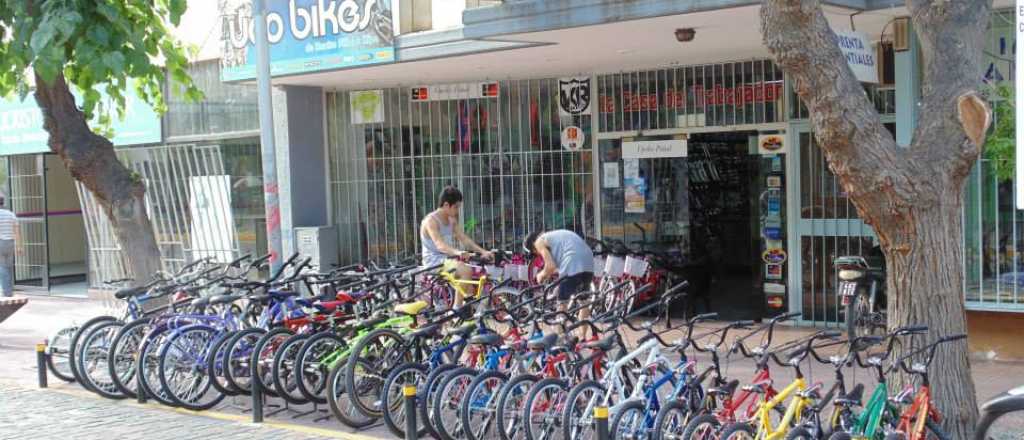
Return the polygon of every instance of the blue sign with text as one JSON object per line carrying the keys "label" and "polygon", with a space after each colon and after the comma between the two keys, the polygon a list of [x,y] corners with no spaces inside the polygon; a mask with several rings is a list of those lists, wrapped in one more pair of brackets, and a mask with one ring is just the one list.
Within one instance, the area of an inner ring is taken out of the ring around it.
{"label": "blue sign with text", "polygon": [[[270,44],[271,76],[281,76],[392,62],[395,60],[393,18],[389,0],[267,0],[267,36]],[[221,14],[227,27],[222,38],[222,81],[250,80],[256,78],[256,50],[252,0],[228,0],[221,3]]]}

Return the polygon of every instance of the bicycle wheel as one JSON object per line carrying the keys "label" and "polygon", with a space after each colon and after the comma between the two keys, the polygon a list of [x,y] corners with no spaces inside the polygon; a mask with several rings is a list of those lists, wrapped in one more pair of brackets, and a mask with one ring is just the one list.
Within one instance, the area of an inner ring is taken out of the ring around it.
{"label": "bicycle wheel", "polygon": [[429,434],[435,438],[440,439],[440,435],[437,431],[434,421],[434,412],[431,410],[433,402],[441,386],[448,374],[460,368],[457,364],[443,364],[430,371],[425,380],[417,396],[417,406],[418,420],[423,420]]}
{"label": "bicycle wheel", "polygon": [[216,335],[214,330],[207,326],[191,326],[176,331],[160,349],[159,358],[159,380],[168,397],[180,406],[195,411],[205,410],[213,407],[222,401],[225,396],[213,387],[206,366],[206,359]]}
{"label": "bicycle wheel", "polygon": [[344,339],[331,332],[314,334],[304,342],[298,354],[298,364],[295,369],[296,381],[299,390],[303,397],[316,404],[327,404],[327,397],[325,392],[330,361],[341,353],[347,345]]}
{"label": "bicycle wheel", "polygon": [[621,440],[646,440],[650,439],[650,431],[645,425],[645,407],[642,402],[634,400],[626,403],[618,409],[610,425],[610,434],[612,439]]}
{"label": "bicycle wheel", "polygon": [[346,363],[340,361],[328,374],[327,378],[326,393],[329,406],[333,415],[342,423],[354,429],[363,429],[373,424],[378,419],[367,417],[357,410],[352,402],[355,399],[349,398],[348,391],[344,385],[344,373],[346,369]]}
{"label": "bicycle wheel", "polygon": [[531,374],[523,374],[514,377],[508,381],[499,393],[498,404],[496,410],[497,416],[497,432],[502,440],[522,440],[526,438],[523,416],[523,411],[528,393],[535,383],[540,380],[540,376]]}
{"label": "bicycle wheel", "polygon": [[[426,379],[427,373],[427,367],[420,363],[411,362],[397,367],[388,375],[383,388],[382,399],[383,416],[385,424],[391,433],[399,438],[406,438],[405,433],[406,414],[404,402],[404,386],[414,386],[418,389]],[[417,425],[418,429],[416,438],[421,438],[428,434],[423,419],[417,419]]]}
{"label": "bicycle wheel", "polygon": [[112,399],[122,399],[126,396],[121,393],[110,377],[110,369],[108,363],[108,355],[112,341],[117,332],[124,324],[119,321],[105,321],[90,327],[87,334],[79,341],[78,355],[76,359],[77,368],[81,374],[82,384],[92,391],[101,396]]}
{"label": "bicycle wheel", "polygon": [[136,371],[138,375],[138,392],[142,392],[157,401],[168,406],[177,406],[177,403],[170,398],[159,382],[159,349],[169,337],[171,333],[166,327],[158,327],[150,331],[143,339],[139,352],[139,356],[136,362]]}
{"label": "bicycle wheel", "polygon": [[732,423],[724,427],[719,440],[753,440],[755,435],[755,429],[748,423]]}
{"label": "bicycle wheel", "polygon": [[654,421],[654,430],[651,437],[655,440],[669,440],[682,439],[687,425],[691,416],[691,404],[684,400],[672,400],[660,409]]}
{"label": "bicycle wheel", "polygon": [[135,362],[142,340],[151,328],[151,318],[141,318],[122,326],[114,337],[108,355],[109,374],[113,383],[123,395],[129,398],[137,398],[136,362]]}
{"label": "bicycle wheel", "polygon": [[404,348],[402,335],[391,329],[378,329],[369,333],[355,344],[348,360],[345,372],[345,378],[346,388],[355,406],[364,416],[372,418],[381,418],[383,413],[380,403],[384,380],[393,368],[404,363],[412,361],[411,352]]}
{"label": "bicycle wheel", "polygon": [[274,389],[278,395],[288,402],[294,404],[303,404],[308,402],[299,390],[296,380],[297,375],[295,368],[297,364],[297,355],[303,344],[311,335],[305,334],[298,334],[290,337],[283,342],[274,357],[271,375]]}
{"label": "bicycle wheel", "polygon": [[46,359],[47,367],[51,374],[63,381],[68,382],[74,382],[75,378],[72,366],[70,363],[70,348],[72,339],[77,331],[79,327],[66,327],[59,330],[50,337],[47,341],[47,345],[48,355]]}
{"label": "bicycle wheel", "polygon": [[433,423],[441,440],[455,440],[464,437],[464,431],[460,411],[460,404],[466,398],[470,383],[480,373],[475,369],[464,367],[455,370],[446,375],[444,382],[440,385],[431,405],[431,410],[433,414]]}
{"label": "bicycle wheel", "polygon": [[230,342],[236,333],[234,332],[228,332],[219,334],[212,344],[207,360],[206,369],[212,384],[215,389],[226,396],[235,396],[241,394],[241,391],[231,385],[227,378],[226,369],[228,356],[227,351]]}
{"label": "bicycle wheel", "polygon": [[596,438],[593,421],[593,411],[591,402],[602,397],[606,391],[606,387],[597,381],[589,380],[575,385],[570,391],[567,400],[562,422],[563,430],[563,438],[568,439],[592,439]]}
{"label": "bicycle wheel", "polygon": [[476,376],[469,386],[469,391],[461,406],[461,416],[465,437],[469,440],[485,440],[492,439],[495,435],[498,397],[502,387],[509,379],[507,374],[497,371],[486,371]]}
{"label": "bicycle wheel", "polygon": [[569,389],[567,381],[560,379],[548,378],[539,381],[532,387],[527,396],[523,414],[526,440],[533,440],[561,438],[563,434],[562,423],[562,416],[567,403]]}
{"label": "bicycle wheel", "polygon": [[716,440],[721,428],[721,424],[717,417],[712,414],[705,413],[695,416],[689,421],[684,429],[681,439],[706,440]]}
{"label": "bicycle wheel", "polygon": [[294,335],[294,332],[285,328],[277,328],[269,331],[261,336],[256,343],[252,354],[251,365],[255,366],[255,375],[254,380],[259,380],[261,387],[266,394],[273,397],[279,397],[273,386],[273,361],[277,351],[286,339]]}
{"label": "bicycle wheel", "polygon": [[116,318],[109,316],[100,316],[91,319],[82,324],[73,335],[69,348],[68,355],[68,359],[74,379],[81,384],[84,388],[89,389],[89,385],[82,382],[82,373],[78,370],[77,365],[76,358],[79,354],[80,340],[89,332],[91,327],[107,321],[116,321]]}
{"label": "bicycle wheel", "polygon": [[797,428],[790,429],[786,435],[784,440],[818,440],[817,436],[813,435],[809,429],[802,427],[795,427]]}
{"label": "bicycle wheel", "polygon": [[262,329],[246,329],[236,333],[227,344],[224,373],[228,383],[242,394],[251,394],[251,378],[252,372],[251,363],[256,344],[266,331]]}

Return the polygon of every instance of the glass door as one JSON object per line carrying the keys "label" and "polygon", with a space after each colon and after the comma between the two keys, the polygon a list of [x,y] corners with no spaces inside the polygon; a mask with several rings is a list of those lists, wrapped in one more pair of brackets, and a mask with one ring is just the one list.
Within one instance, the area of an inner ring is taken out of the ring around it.
{"label": "glass door", "polygon": [[20,241],[16,244],[15,269],[15,285],[21,289],[49,289],[48,264],[48,250],[45,168],[45,155],[33,155],[13,156],[9,158],[9,175],[11,190],[11,207],[19,220],[18,224]]}

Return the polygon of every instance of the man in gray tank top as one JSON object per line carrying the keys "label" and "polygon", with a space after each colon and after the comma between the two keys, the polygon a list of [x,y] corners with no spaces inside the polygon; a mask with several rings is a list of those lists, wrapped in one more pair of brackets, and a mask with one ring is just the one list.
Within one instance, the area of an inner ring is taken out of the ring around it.
{"label": "man in gray tank top", "polygon": [[[438,208],[423,218],[420,227],[421,253],[422,262],[424,266],[435,266],[439,264],[449,264],[455,267],[455,277],[462,279],[468,279],[472,277],[472,269],[464,263],[451,259],[462,256],[465,252],[457,247],[459,244],[477,253],[485,260],[493,260],[493,254],[477,244],[465,233],[460,220],[460,213],[463,201],[463,195],[458,189],[452,186],[447,186],[440,192],[438,204]],[[454,307],[460,307],[464,301],[461,295],[457,295],[454,301]]]}
{"label": "man in gray tank top", "polygon": [[593,277],[594,265],[594,256],[592,250],[582,238],[572,231],[561,229],[538,233],[530,234],[524,243],[524,248],[531,253],[540,255],[544,261],[544,267],[537,275],[537,281],[542,284],[557,273],[560,281],[558,289],[558,298],[562,301],[567,301],[575,294],[590,287]]}

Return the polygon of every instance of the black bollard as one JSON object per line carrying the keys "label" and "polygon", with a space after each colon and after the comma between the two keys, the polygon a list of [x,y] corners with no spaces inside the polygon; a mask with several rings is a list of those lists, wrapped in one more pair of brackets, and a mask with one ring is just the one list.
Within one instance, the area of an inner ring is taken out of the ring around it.
{"label": "black bollard", "polygon": [[608,408],[602,406],[594,409],[594,415],[596,436],[597,440],[609,440],[610,438],[608,420]]}
{"label": "black bollard", "polygon": [[404,407],[406,420],[405,427],[405,440],[418,440],[418,435],[416,401],[417,392],[415,386],[411,385],[407,385],[403,387],[404,401]]}
{"label": "black bollard", "polygon": [[142,363],[141,354],[137,357],[135,373],[136,387],[137,403],[143,404],[147,403],[147,393],[143,385],[142,373]]}
{"label": "black bollard", "polygon": [[264,399],[261,381],[258,378],[258,370],[255,362],[252,363],[250,383],[251,383],[252,407],[252,423],[262,423],[264,418],[263,407],[264,403]]}
{"label": "black bollard", "polygon": [[47,355],[46,350],[47,349],[46,344],[36,344],[37,361],[38,379],[40,389],[41,388],[47,388],[47,370],[46,359]]}

